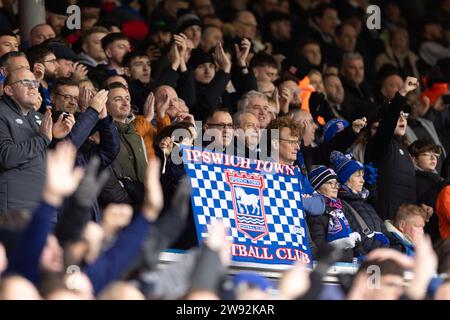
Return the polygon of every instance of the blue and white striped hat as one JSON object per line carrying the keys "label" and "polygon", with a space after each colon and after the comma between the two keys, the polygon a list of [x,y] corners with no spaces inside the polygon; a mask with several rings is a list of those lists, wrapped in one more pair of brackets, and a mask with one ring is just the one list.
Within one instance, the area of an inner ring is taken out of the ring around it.
{"label": "blue and white striped hat", "polygon": [[336,174],[334,170],[322,165],[313,169],[308,175],[311,185],[315,190],[317,190],[325,183],[330,180],[334,179],[338,180],[338,176]]}

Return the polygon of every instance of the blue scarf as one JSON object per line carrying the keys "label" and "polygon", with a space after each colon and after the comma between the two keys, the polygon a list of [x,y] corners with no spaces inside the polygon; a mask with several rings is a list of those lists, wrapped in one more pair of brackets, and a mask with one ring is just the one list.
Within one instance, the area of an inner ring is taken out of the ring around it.
{"label": "blue scarf", "polygon": [[339,239],[345,238],[349,236],[353,232],[348,222],[342,209],[342,202],[338,199],[332,199],[325,196],[327,209],[330,208],[332,209],[327,213],[329,217],[326,240],[329,242]]}
{"label": "blue scarf", "polygon": [[45,107],[49,106],[51,107],[53,106],[52,101],[50,97],[50,83],[48,83],[48,89],[47,89],[42,86],[40,86],[42,92],[42,96],[44,101]]}

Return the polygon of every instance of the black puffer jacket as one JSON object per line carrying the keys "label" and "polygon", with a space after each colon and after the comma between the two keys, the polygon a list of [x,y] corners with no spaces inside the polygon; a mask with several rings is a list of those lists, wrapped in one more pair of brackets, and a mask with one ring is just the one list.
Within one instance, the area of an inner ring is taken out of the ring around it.
{"label": "black puffer jacket", "polygon": [[[307,215],[307,220],[310,233],[313,243],[313,247],[320,247],[324,245],[324,243],[328,243],[326,239],[328,231],[330,216],[330,212],[337,209],[332,207],[327,204],[325,210],[325,214],[317,216]],[[365,254],[364,250],[362,250],[362,245],[357,245],[355,248],[343,250],[340,262],[352,262],[354,257]],[[351,214],[347,207],[343,206],[342,210],[351,227],[353,232],[355,231],[352,226],[350,222]],[[318,257],[313,256],[314,260]]]}
{"label": "black puffer jacket", "polygon": [[372,205],[371,205],[366,201],[369,195],[368,191],[364,189],[362,193],[356,194],[344,185],[339,191],[339,198],[343,200],[343,205],[346,209],[346,216],[353,231],[360,233],[361,237],[361,243],[365,252],[367,253],[377,248],[387,247],[373,237],[369,238],[365,236],[361,227],[351,210],[346,204],[350,205],[361,217],[371,231],[380,232],[384,234],[390,241],[390,247],[399,249],[400,245],[396,239],[388,231]]}
{"label": "black puffer jacket", "polygon": [[401,137],[393,135],[402,109],[405,104],[406,98],[397,93],[393,100],[382,107],[385,111],[376,134],[368,143],[365,155],[365,163],[373,162],[378,169],[377,190],[378,194],[376,207],[375,208],[382,220],[393,219],[400,205],[405,204],[416,204],[416,182],[414,165],[408,151],[402,141]]}

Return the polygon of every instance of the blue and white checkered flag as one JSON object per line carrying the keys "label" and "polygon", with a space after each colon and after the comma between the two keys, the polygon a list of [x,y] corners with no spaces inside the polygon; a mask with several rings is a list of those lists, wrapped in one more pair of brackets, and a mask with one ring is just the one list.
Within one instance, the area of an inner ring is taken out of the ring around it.
{"label": "blue and white checkered flag", "polygon": [[267,161],[244,159],[244,158],[194,149],[185,148],[182,153],[186,171],[190,179],[193,191],[191,197],[199,243],[207,236],[207,225],[219,220],[231,231],[232,249],[232,261],[271,264],[290,264],[300,260],[306,263],[312,263],[312,258],[306,228],[305,214],[302,209],[299,168]]}

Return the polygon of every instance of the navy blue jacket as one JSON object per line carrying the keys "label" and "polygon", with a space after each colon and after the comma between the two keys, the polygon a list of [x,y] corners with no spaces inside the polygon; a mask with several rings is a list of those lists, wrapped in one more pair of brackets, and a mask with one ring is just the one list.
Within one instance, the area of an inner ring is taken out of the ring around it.
{"label": "navy blue jacket", "polygon": [[120,140],[117,128],[114,124],[112,119],[109,115],[108,117],[100,120],[98,120],[97,127],[100,137],[100,142],[98,145],[89,140],[85,141],[78,151],[76,161],[76,166],[86,166],[90,159],[94,156],[98,156],[100,159],[100,169],[105,169],[115,160],[120,150]]}
{"label": "navy blue jacket", "polygon": [[[111,282],[119,278],[122,274],[138,255],[142,244],[149,231],[151,224],[142,214],[137,214],[130,224],[120,233],[117,239],[111,247],[103,253],[91,264],[86,266],[82,269],[87,275],[93,285],[94,293],[97,294]],[[40,267],[40,257],[45,246],[52,227],[52,219],[57,209],[44,201],[41,201],[40,205],[34,210],[32,219],[25,229],[17,245],[14,250],[10,255],[8,268],[5,273],[21,275],[29,280],[35,285],[39,285],[41,280]]]}
{"label": "navy blue jacket", "polygon": [[37,207],[33,212],[32,218],[22,234],[13,252],[9,254],[9,259],[8,267],[5,273],[11,273],[20,275],[30,280],[33,284],[38,285],[40,281],[40,257],[47,241],[47,237],[51,230],[52,226],[52,220],[56,212],[56,208],[43,201]]}
{"label": "navy blue jacket", "polygon": [[[107,168],[116,158],[120,150],[120,144],[119,135],[116,127],[113,122],[112,118],[109,116],[103,119],[99,120],[97,111],[90,107],[77,117],[76,123],[67,137],[76,147],[78,151],[75,165],[85,167],[93,155],[100,157],[100,170]],[[97,222],[101,220],[101,211],[97,201],[93,206],[93,220]],[[100,135],[100,144],[97,145],[87,138],[97,129]]]}

